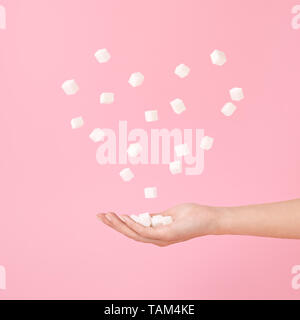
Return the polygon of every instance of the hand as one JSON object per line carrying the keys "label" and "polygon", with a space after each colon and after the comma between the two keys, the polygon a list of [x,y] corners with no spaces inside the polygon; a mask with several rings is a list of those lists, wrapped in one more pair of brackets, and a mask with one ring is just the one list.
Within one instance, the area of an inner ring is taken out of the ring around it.
{"label": "hand", "polygon": [[217,227],[217,208],[201,206],[196,204],[181,204],[165,211],[159,214],[166,216],[172,216],[173,220],[171,224],[165,226],[149,227],[145,227],[135,222],[127,215],[118,216],[114,213],[100,214],[97,215],[101,221],[112,228],[128,237],[137,241],[154,244],[160,246],[168,246],[168,245],[184,241],[197,237],[216,233]]}

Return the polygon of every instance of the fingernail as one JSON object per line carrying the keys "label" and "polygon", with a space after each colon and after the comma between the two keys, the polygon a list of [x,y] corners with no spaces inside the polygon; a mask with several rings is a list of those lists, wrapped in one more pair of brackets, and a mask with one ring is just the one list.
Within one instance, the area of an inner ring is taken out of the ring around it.
{"label": "fingernail", "polygon": [[112,219],[110,215],[111,214],[106,214],[105,217],[110,221],[112,221]]}
{"label": "fingernail", "polygon": [[101,220],[102,214],[97,214],[96,217]]}

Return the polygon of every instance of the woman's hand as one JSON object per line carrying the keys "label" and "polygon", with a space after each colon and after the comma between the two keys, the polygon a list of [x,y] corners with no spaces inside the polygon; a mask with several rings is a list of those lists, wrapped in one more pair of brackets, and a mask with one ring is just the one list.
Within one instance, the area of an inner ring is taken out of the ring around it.
{"label": "woman's hand", "polygon": [[181,204],[158,214],[165,216],[172,216],[173,220],[171,224],[164,226],[161,225],[156,227],[145,227],[135,222],[127,215],[118,216],[114,213],[100,214],[97,215],[101,221],[112,228],[128,237],[137,241],[154,244],[160,246],[167,246],[171,244],[188,240],[197,237],[216,233],[217,229],[217,208],[202,206],[195,204]]}

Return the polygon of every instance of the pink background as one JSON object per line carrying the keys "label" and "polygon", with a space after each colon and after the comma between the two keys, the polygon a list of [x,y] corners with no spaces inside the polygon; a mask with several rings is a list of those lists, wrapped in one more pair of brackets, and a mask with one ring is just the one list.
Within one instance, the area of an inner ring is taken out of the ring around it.
{"label": "pink background", "polygon": [[[165,248],[136,243],[107,228],[96,219],[96,213],[111,210],[121,213],[136,213],[161,210],[178,203],[190,201],[213,205],[235,205],[284,200],[299,197],[300,163],[299,97],[300,31],[291,29],[292,9],[296,0],[217,0],[106,0],[0,0],[7,10],[7,31],[0,30],[0,149],[0,264],[7,268],[7,290],[0,292],[0,299],[23,298],[141,299],[147,298],[243,299],[247,298],[300,299],[300,292],[291,288],[291,267],[300,263],[300,242],[295,240],[280,240],[233,236],[207,237]],[[128,184],[122,182],[118,174],[123,165],[100,166],[95,159],[97,145],[87,138],[94,127],[118,128],[118,120],[128,120],[129,128],[204,128],[206,133],[216,138],[213,149],[205,155],[205,169],[201,176],[172,176],[164,165],[135,166],[136,179]],[[228,90],[235,86],[243,86],[246,98],[238,104],[238,110],[231,119],[226,118],[219,112],[224,103],[230,100]],[[226,51],[228,62],[222,69],[211,65],[209,54],[216,48]],[[81,88],[77,95],[67,97],[60,88],[63,80],[75,78]],[[143,87],[132,89],[127,82],[129,74],[139,70],[146,76]],[[188,108],[181,116],[174,115],[168,102],[177,97],[183,98]],[[181,80],[172,74],[178,63],[185,63],[193,69],[188,79]],[[95,50],[107,47],[113,56],[109,63],[101,65],[94,58]],[[145,123],[143,112],[155,106],[159,111],[160,121],[151,125]],[[99,94],[104,91],[116,92],[116,103],[110,106],[100,106]],[[144,200],[143,187],[158,185],[159,197],[154,200]],[[85,118],[85,126],[78,130],[70,130],[70,119],[80,115]]]}

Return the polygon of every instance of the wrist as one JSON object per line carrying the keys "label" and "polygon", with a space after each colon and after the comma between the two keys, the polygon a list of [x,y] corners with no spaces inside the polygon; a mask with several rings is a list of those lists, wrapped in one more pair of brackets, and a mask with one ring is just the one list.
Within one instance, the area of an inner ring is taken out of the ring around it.
{"label": "wrist", "polygon": [[214,226],[215,224],[213,236],[214,235],[221,235],[230,234],[230,232],[232,221],[232,215],[231,208],[227,207],[213,207],[214,215]]}

